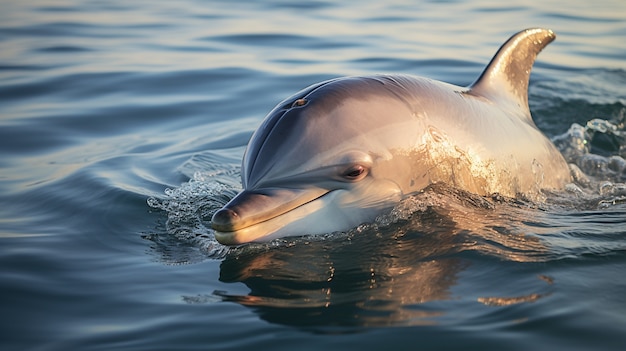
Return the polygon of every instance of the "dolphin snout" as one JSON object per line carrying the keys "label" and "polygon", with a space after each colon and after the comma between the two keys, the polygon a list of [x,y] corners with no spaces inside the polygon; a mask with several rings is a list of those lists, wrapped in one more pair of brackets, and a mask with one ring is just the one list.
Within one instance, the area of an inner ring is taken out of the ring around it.
{"label": "dolphin snout", "polygon": [[215,230],[224,232],[233,231],[240,227],[241,218],[236,212],[228,208],[224,208],[219,210],[213,215],[212,220],[212,226]]}
{"label": "dolphin snout", "polygon": [[243,229],[279,216],[321,196],[329,191],[319,188],[297,189],[288,189],[270,188],[252,191],[246,189],[236,196],[227,204],[213,215],[212,220],[212,228],[219,232],[236,232]]}

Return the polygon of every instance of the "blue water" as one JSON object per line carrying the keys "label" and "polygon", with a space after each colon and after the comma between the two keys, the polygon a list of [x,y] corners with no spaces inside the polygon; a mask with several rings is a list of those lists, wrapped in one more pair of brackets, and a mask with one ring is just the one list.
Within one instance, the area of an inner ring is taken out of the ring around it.
{"label": "blue water", "polygon": [[[110,1],[0,1],[0,350],[307,350],[340,349],[623,350],[626,343],[626,128],[626,4],[621,0],[577,1],[384,1],[333,2],[317,1]],[[462,85],[472,83],[497,49],[511,34],[533,25],[554,29],[558,38],[540,54],[531,78],[530,103],[536,123],[580,170],[577,182],[560,194],[549,194],[544,202],[478,197],[448,189],[433,189],[397,207],[394,212],[348,232],[229,249],[216,243],[210,228],[210,215],[238,191],[240,158],[250,135],[277,102],[310,84],[336,76],[385,72],[415,74]]]}

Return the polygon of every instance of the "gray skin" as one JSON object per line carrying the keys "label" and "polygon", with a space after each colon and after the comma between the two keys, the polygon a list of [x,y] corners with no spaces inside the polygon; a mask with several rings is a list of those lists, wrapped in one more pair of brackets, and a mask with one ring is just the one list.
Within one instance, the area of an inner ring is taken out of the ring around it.
{"label": "gray skin", "polygon": [[266,241],[281,237],[344,231],[366,222],[370,222],[405,198],[432,184],[441,183],[480,195],[499,194],[512,197],[521,195],[530,199],[539,199],[543,189],[560,190],[571,180],[568,164],[550,141],[537,129],[530,115],[527,94],[530,71],[538,53],[556,37],[552,31],[544,29],[527,29],[516,34],[503,45],[477,81],[465,88],[424,78],[406,75],[380,75],[332,79],[309,87],[286,99],[271,111],[251,138],[243,158],[242,171],[243,190],[212,217],[216,240],[226,245]]}

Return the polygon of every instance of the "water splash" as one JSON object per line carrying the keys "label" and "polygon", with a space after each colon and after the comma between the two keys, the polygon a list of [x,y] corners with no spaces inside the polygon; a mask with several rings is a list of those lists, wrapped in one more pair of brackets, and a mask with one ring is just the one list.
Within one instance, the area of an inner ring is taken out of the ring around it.
{"label": "water splash", "polygon": [[568,185],[567,192],[576,195],[578,200],[583,199],[588,203],[595,203],[598,208],[605,208],[609,206],[626,202],[626,132],[625,128],[626,120],[626,108],[623,108],[614,120],[608,120],[597,118],[589,120],[584,126],[576,123],[572,124],[567,132],[554,138],[553,141],[570,164],[575,184]]}
{"label": "water splash", "polygon": [[[164,196],[159,198],[153,197],[148,198],[147,202],[150,207],[164,211],[167,216],[163,233],[154,233],[148,238],[157,244],[165,261],[172,263],[189,263],[208,258],[217,258],[224,257],[229,250],[226,246],[220,244],[214,239],[213,231],[207,223],[212,214],[226,204],[239,191],[230,184],[225,184],[217,180],[215,171],[205,172],[196,171],[191,179],[177,188],[165,190]],[[172,238],[177,242],[174,246],[170,243]],[[179,247],[176,252],[172,252],[172,247]],[[189,244],[181,247],[181,243]]]}

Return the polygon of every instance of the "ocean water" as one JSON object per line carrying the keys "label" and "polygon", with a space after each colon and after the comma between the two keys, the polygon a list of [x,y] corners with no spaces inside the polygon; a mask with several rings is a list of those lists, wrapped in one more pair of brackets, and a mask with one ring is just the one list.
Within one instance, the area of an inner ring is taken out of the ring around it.
{"label": "ocean water", "polygon": [[[624,350],[626,337],[626,4],[622,0],[576,1],[343,1],[156,1],[0,0],[0,350],[377,350],[381,349],[408,350]],[[471,84],[507,37],[526,27],[551,27],[558,36],[539,56],[531,77],[529,100],[535,121],[578,170],[575,183],[539,202],[472,195],[436,186],[404,202],[388,214],[345,233],[303,237],[229,249],[216,243],[210,225],[211,215],[239,190],[240,162],[247,141],[264,116],[282,99],[313,83],[338,76],[383,73],[415,74],[460,85]]]}

